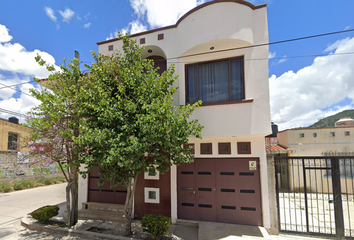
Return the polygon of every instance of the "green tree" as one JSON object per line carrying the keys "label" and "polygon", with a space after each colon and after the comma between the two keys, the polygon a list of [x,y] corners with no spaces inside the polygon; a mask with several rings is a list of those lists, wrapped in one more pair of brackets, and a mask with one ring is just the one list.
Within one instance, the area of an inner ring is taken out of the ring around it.
{"label": "green tree", "polygon": [[[56,71],[53,66],[46,65],[45,61],[39,56],[35,58],[40,65],[45,65],[51,74],[47,80],[40,83],[50,88],[50,90],[46,89],[42,91],[31,89],[30,91],[33,96],[40,101],[40,104],[32,109],[27,119],[27,126],[34,130],[30,132],[31,136],[27,139],[28,145],[35,157],[34,163],[41,167],[56,163],[60,166],[67,182],[66,193],[66,206],[68,214],[68,226],[72,226],[76,224],[78,220],[78,176],[80,163],[79,160],[79,153],[83,150],[72,140],[78,136],[79,122],[81,118],[79,105],[76,103],[79,96],[80,88],[79,82],[84,81],[79,68],[78,60],[73,60],[66,66],[62,65],[60,71]],[[40,82],[37,78],[36,82]]]}
{"label": "green tree", "polygon": [[197,120],[190,120],[191,113],[202,103],[188,104],[184,106],[174,106],[172,102],[176,89],[173,85],[177,78],[174,74],[174,68],[173,64],[163,74],[159,75],[151,60],[141,58],[143,49],[136,45],[135,41],[126,36],[119,34],[119,38],[123,43],[123,52],[117,52],[108,56],[92,53],[96,63],[89,65],[88,82],[82,82],[80,97],[82,119],[80,125],[80,135],[74,138],[74,142],[86,148],[87,152],[80,157],[83,163],[87,163],[87,173],[95,166],[99,166],[99,173],[102,174],[101,180],[109,180],[112,187],[119,185],[127,187],[127,196],[125,206],[126,229],[124,234],[131,235],[132,208],[133,200],[138,174],[144,172],[155,171],[153,164],[157,165],[156,170],[162,174],[167,171],[172,164],[188,163],[193,161],[193,156],[190,149],[184,149],[182,145],[187,144],[190,136],[201,138],[202,127]]}

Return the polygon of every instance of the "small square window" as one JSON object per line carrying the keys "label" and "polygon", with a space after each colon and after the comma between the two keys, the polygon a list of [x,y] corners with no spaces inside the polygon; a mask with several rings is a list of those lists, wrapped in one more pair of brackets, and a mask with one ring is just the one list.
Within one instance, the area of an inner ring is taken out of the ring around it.
{"label": "small square window", "polygon": [[164,34],[162,33],[160,34],[158,34],[158,40],[163,40],[164,38]]}
{"label": "small square window", "polygon": [[147,203],[160,203],[160,201],[159,188],[155,188],[145,187],[144,190],[144,202]]}
{"label": "small square window", "polygon": [[330,132],[330,136],[334,137],[335,136],[335,132]]}
{"label": "small square window", "polygon": [[108,47],[108,51],[113,51],[113,45],[109,45]]}
{"label": "small square window", "polygon": [[193,143],[189,144],[185,144],[184,143],[183,148],[186,149],[192,146],[193,147],[191,151],[192,154],[195,154],[195,144]]}
{"label": "small square window", "polygon": [[305,136],[305,134],[304,133],[300,133],[299,136],[300,138],[304,138]]}
{"label": "small square window", "polygon": [[231,154],[231,145],[228,141],[228,143],[218,143],[218,146],[219,154]]}
{"label": "small square window", "polygon": [[204,154],[212,154],[212,143],[202,143],[200,144],[201,152],[199,153]]}
{"label": "small square window", "polygon": [[313,137],[316,138],[317,137],[317,133],[313,133]]}
{"label": "small square window", "polygon": [[350,131],[345,131],[345,136],[350,136]]}
{"label": "small square window", "polygon": [[140,44],[145,44],[145,38],[140,38]]}
{"label": "small square window", "polygon": [[155,200],[156,200],[156,191],[148,191],[148,199]]}
{"label": "small square window", "polygon": [[251,154],[251,143],[249,142],[238,142],[237,144],[238,154]]}
{"label": "small square window", "polygon": [[[154,164],[154,165],[151,166],[151,171],[147,172],[144,172],[144,179],[149,180],[159,180],[159,171],[157,171],[156,167],[158,166]],[[155,169],[152,169],[153,168]]]}

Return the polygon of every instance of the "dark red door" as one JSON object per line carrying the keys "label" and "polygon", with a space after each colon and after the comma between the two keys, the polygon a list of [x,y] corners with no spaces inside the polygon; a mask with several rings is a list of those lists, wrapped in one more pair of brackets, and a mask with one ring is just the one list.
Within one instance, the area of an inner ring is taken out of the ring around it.
{"label": "dark red door", "polygon": [[[178,167],[178,218],[183,219],[191,219],[205,221],[221,222],[250,225],[262,225],[262,217],[259,166],[259,159],[237,159],[195,159],[195,162],[191,164],[183,164]],[[250,170],[250,161],[255,162],[258,170]]]}
{"label": "dark red door", "polygon": [[178,168],[178,177],[177,181],[178,188],[177,192],[178,196],[178,218],[183,219],[196,219],[195,210],[196,206],[195,197],[195,170],[194,163],[189,164],[181,164]]}
{"label": "dark red door", "polygon": [[[259,167],[259,163],[258,159],[218,159],[216,166],[217,205],[218,217],[218,222],[233,223],[251,225],[262,225],[261,197],[260,188]],[[257,171],[249,170],[249,161],[256,161],[257,167]]]}
{"label": "dark red door", "polygon": [[195,177],[196,187],[196,219],[203,221],[216,221],[217,217],[216,206],[216,196],[215,173],[215,163],[214,159],[195,159],[195,169],[196,173]]}
{"label": "dark red door", "polygon": [[124,187],[118,186],[114,188],[111,188],[110,185],[109,181],[104,181],[104,185],[100,186],[99,187],[97,183],[100,178],[100,176],[98,172],[98,167],[96,167],[90,172],[89,176],[89,180],[88,199],[89,202],[113,203],[116,204],[125,204],[125,202],[127,191]]}

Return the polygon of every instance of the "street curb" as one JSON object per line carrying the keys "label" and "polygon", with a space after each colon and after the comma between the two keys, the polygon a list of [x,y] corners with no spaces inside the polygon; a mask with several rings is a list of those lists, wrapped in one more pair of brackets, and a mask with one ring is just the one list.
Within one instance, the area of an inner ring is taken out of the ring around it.
{"label": "street curb", "polygon": [[21,225],[31,230],[36,230],[43,231],[51,233],[60,234],[66,236],[80,237],[92,239],[102,239],[123,240],[139,240],[139,239],[121,236],[115,236],[108,234],[99,233],[86,231],[71,229],[53,226],[42,224],[36,221],[32,220],[32,217],[28,214],[21,219]]}

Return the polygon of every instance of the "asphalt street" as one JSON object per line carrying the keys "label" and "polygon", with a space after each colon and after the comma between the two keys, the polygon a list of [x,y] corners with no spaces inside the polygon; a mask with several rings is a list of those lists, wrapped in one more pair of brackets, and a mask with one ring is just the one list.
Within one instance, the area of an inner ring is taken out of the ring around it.
{"label": "asphalt street", "polygon": [[[29,231],[21,226],[20,221],[23,216],[40,207],[47,205],[53,205],[61,203],[65,201],[65,190],[66,182],[61,184],[58,184],[19,191],[8,193],[0,193],[0,239],[8,240],[15,239],[56,239],[56,236],[48,235],[47,237],[45,233],[39,233],[35,231]],[[59,235],[57,239],[61,239]]]}

